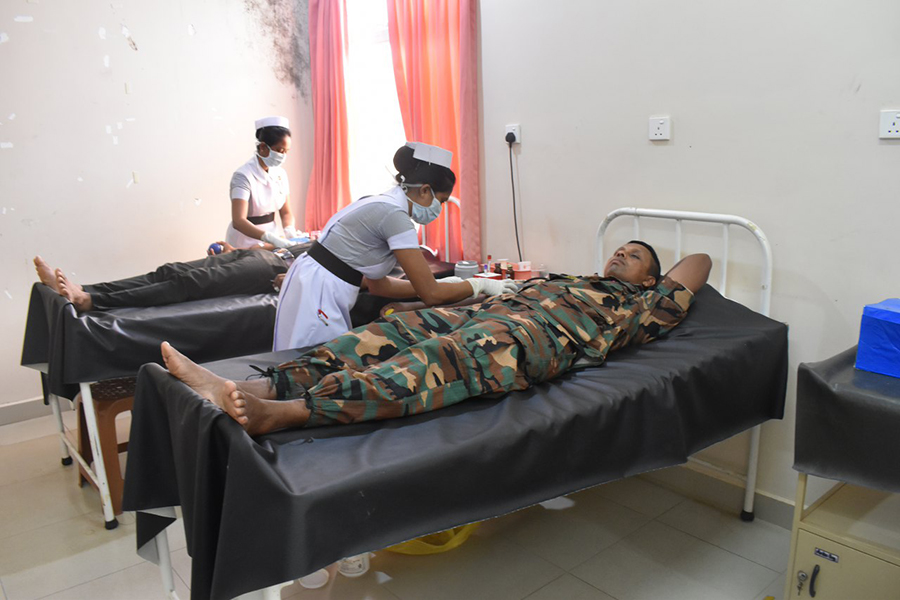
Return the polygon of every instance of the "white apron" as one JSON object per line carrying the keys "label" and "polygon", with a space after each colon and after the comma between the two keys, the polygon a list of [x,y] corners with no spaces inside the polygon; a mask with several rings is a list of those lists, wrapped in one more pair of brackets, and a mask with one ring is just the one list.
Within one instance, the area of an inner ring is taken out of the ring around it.
{"label": "white apron", "polygon": [[[280,293],[276,316],[273,350],[277,351],[286,349],[307,348],[328,342],[351,329],[350,311],[358,298],[359,288],[340,279],[308,255],[302,254],[292,265],[286,275]],[[346,215],[365,204],[357,202],[343,209],[329,220],[322,232],[320,240],[326,238],[333,225]],[[376,279],[383,277],[393,268],[393,264],[385,264],[362,269],[363,274]],[[381,200],[374,196],[372,201],[383,201],[391,203],[389,199]]]}
{"label": "white apron", "polygon": [[308,255],[304,254],[295,260],[286,274],[279,297],[276,318],[273,347],[275,351],[298,348],[308,348],[327,342],[351,329],[350,310],[355,303],[359,292],[359,288],[340,279]]}

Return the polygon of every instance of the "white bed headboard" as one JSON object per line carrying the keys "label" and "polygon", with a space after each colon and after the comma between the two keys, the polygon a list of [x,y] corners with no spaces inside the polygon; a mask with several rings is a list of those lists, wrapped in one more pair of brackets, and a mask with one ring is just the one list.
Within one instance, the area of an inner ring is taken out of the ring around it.
{"label": "white bed headboard", "polygon": [[610,223],[617,218],[627,216],[633,217],[633,239],[641,239],[640,226],[640,218],[666,219],[675,221],[676,238],[675,261],[682,259],[682,221],[713,223],[722,224],[723,250],[720,279],[717,289],[725,296],[726,291],[729,245],[729,226],[734,225],[745,228],[756,237],[762,252],[761,299],[760,312],[769,317],[771,300],[772,264],[772,251],[766,235],[757,225],[747,219],[733,215],[669,210],[623,207],[610,212],[598,228],[596,239],[596,271],[601,274],[605,263],[604,243],[604,235]]}

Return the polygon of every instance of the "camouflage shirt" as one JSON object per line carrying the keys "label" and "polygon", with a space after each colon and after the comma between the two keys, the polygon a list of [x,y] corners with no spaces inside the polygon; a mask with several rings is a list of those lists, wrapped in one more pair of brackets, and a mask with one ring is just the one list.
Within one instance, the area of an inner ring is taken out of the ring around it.
{"label": "camouflage shirt", "polygon": [[561,278],[527,286],[512,296],[502,296],[488,300],[485,304],[501,301],[512,309],[516,303],[534,312],[556,333],[558,341],[569,350],[580,349],[590,362],[598,364],[604,361],[609,352],[633,343],[642,344],[660,337],[680,323],[686,315],[694,297],[692,293],[679,283],[665,276],[656,287],[648,289],[595,275],[587,277]]}

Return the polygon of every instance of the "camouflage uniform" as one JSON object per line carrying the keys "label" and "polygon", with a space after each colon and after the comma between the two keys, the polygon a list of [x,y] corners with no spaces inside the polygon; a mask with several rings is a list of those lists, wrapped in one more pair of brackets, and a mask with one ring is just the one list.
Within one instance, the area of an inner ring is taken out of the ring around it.
{"label": "camouflage uniform", "polygon": [[280,398],[305,398],[312,412],[307,426],[392,418],[439,409],[474,396],[520,390],[563,374],[580,359],[599,365],[610,351],[632,343],[643,344],[662,335],[682,321],[693,299],[691,292],[667,277],[655,288],[646,290],[612,279],[596,277],[562,278],[529,285],[517,293],[493,297],[480,304],[461,308],[434,308],[388,316],[344,334],[297,359],[279,366],[273,376]]}

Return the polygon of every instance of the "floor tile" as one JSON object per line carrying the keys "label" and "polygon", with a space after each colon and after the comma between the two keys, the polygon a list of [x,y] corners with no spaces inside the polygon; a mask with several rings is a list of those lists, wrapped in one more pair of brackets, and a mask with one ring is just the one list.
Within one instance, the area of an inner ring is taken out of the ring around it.
{"label": "floor tile", "polygon": [[563,569],[569,570],[638,529],[650,518],[600,496],[595,488],[580,492],[559,500],[558,508],[546,508],[547,504],[529,512],[506,534],[508,538]]}
{"label": "floor tile", "polygon": [[179,578],[183,580],[189,588],[191,584],[191,573],[192,559],[188,554],[186,548],[181,548],[177,550],[170,549],[171,560],[173,569]]}
{"label": "floor tile", "polygon": [[[785,577],[787,576],[784,572],[764,590],[753,599],[756,600],[764,600],[770,596],[776,600],[784,600],[784,593]],[[796,588],[794,591],[796,596]]]}
{"label": "floor tile", "polygon": [[704,598],[720,600],[752,598],[777,578],[778,573],[691,536],[656,522],[651,522],[639,530],[571,571],[576,576],[620,600],[637,600],[647,598],[660,598],[694,600]]}
{"label": "floor tile", "polygon": [[558,578],[531,595],[527,596],[525,600],[617,600],[610,596],[577,578],[569,574],[565,574]]}
{"label": "floor tile", "polygon": [[688,500],[662,516],[657,521],[694,536],[778,572],[784,572],[788,564],[791,534],[789,530],[758,519],[752,522],[742,522],[738,516],[727,514],[702,504]]}
{"label": "floor tile", "polygon": [[417,600],[425,598],[429,600],[474,600],[521,599],[563,574],[561,569],[513,543],[502,539],[486,539],[473,536],[459,548],[445,553],[425,556],[408,556],[385,551],[377,553],[372,562],[372,570],[382,573],[383,585],[402,600]]}
{"label": "floor tile", "polygon": [[304,588],[297,583],[282,589],[281,596],[282,600],[399,600],[401,599],[386,588],[385,583],[389,578],[382,572],[376,570],[375,565],[378,559],[378,554],[375,555],[372,567],[364,576],[349,578],[337,573],[336,565],[329,566],[330,577],[328,582],[324,587],[313,590]]}
{"label": "floor tile", "polygon": [[50,473],[13,484],[0,486],[0,515],[4,515],[0,523],[0,540],[83,514],[90,512],[100,513],[100,503],[98,494],[90,486],[78,487],[77,482],[77,471],[73,468],[59,468]]}
{"label": "floor tile", "polygon": [[101,513],[97,510],[76,517],[5,539],[0,544],[0,571],[3,575],[3,584],[10,600],[38,598],[76,586],[144,562],[135,552],[135,526],[132,518],[127,518],[114,530],[105,530]]}
{"label": "floor tile", "polygon": [[[46,416],[17,423],[0,426],[0,446],[16,444],[28,440],[54,435],[58,431],[54,415]],[[68,428],[73,429],[76,423],[75,412],[70,410],[62,413],[64,422]],[[68,402],[62,401],[61,405]]]}
{"label": "floor tile", "polygon": [[62,455],[58,436],[45,436],[39,438],[23,441],[13,445],[0,445],[0,485],[4,486],[18,483],[26,480],[45,475],[65,471],[73,471],[75,465],[63,466],[61,462]]}
{"label": "floor tile", "polygon": [[[120,600],[126,598],[130,600],[157,600],[165,597],[161,577],[157,566],[151,563],[145,562],[93,580],[45,597],[43,600]],[[189,590],[179,578],[175,578],[175,591],[179,598],[186,600],[190,597]]]}
{"label": "floor tile", "polygon": [[652,518],[656,518],[685,500],[685,497],[638,477],[633,477],[612,482],[594,488],[598,494],[606,498]]}

